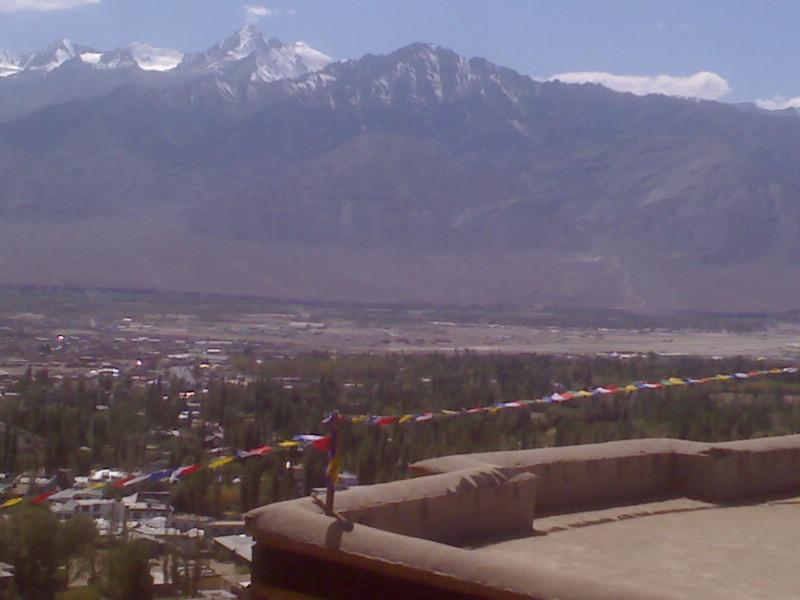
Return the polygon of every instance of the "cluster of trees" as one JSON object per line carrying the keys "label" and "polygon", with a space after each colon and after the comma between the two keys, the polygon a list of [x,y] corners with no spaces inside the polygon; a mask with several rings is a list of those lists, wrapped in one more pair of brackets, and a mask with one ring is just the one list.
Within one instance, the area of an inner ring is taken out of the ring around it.
{"label": "cluster of trees", "polygon": [[[695,377],[765,368],[765,362],[744,358],[669,357],[653,355],[630,358],[600,356],[486,355],[467,352],[454,355],[311,356],[261,363],[261,378],[246,386],[213,385],[203,406],[209,416],[224,418],[226,438],[233,447],[244,447],[298,432],[325,432],[319,418],[334,407],[348,414],[411,414],[432,410],[466,408],[546,395],[558,388],[578,389],[643,380],[661,380],[672,376]],[[793,399],[800,391],[798,376],[783,376],[740,382],[681,387],[541,406],[534,411],[522,410],[440,419],[425,423],[385,427],[345,424],[342,428],[344,467],[355,472],[363,484],[406,477],[409,464],[428,457],[451,453],[514,449],[597,442],[636,437],[666,436],[707,441],[718,441],[800,431],[800,409]],[[316,452],[305,456],[308,477],[313,481],[321,471]],[[291,379],[291,390],[276,388],[274,381]],[[268,496],[261,502],[280,498]]]}
{"label": "cluster of trees", "polygon": [[[94,465],[140,468],[171,467],[209,460],[206,422],[224,426],[224,444],[236,450],[274,443],[298,433],[325,432],[321,418],[334,407],[346,414],[405,414],[480,406],[550,394],[558,387],[577,389],[678,376],[691,377],[764,368],[765,362],[742,358],[667,357],[655,355],[625,358],[606,356],[492,355],[465,352],[456,354],[335,356],[322,354],[260,361],[246,355],[237,358],[242,370],[251,374],[247,385],[214,379],[200,396],[202,417],[194,424],[180,421],[177,416],[187,403],[177,393],[187,388],[180,381],[158,382],[145,388],[133,388],[128,381],[52,381],[35,375],[18,383],[19,396],[0,405],[0,420],[6,425],[0,445],[0,463],[10,471],[33,467],[52,469],[69,467],[81,474]],[[742,382],[714,384],[584,400],[530,410],[515,410],[385,427],[345,424],[342,428],[343,464],[365,484],[407,476],[410,462],[441,454],[595,442],[646,436],[670,436],[701,440],[722,440],[800,431],[800,408],[793,400],[800,391],[798,377],[786,376]],[[281,451],[263,458],[246,459],[214,472],[202,471],[171,488],[177,509],[219,515],[302,494],[323,483],[324,457],[316,452]],[[17,441],[23,434],[33,440],[24,452]],[[159,432],[180,429],[180,436],[164,436]],[[293,466],[303,463],[302,473]]]}
{"label": "cluster of trees", "polygon": [[93,522],[81,516],[61,523],[46,507],[24,506],[10,512],[5,519],[0,519],[0,561],[14,566],[14,584],[5,594],[5,599],[51,600],[71,583],[79,579],[88,582],[88,586],[62,596],[73,600],[99,598],[120,599],[141,598],[145,600],[152,597],[152,584],[147,547],[141,542],[119,543],[104,551],[102,561],[98,557],[98,535]]}

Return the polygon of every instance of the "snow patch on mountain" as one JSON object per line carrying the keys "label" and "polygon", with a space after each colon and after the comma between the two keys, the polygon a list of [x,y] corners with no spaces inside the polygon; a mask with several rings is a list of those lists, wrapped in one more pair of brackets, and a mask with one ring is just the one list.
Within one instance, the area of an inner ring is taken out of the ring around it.
{"label": "snow patch on mountain", "polygon": [[85,52],[80,55],[81,61],[87,64],[93,65],[97,65],[101,60],[104,54],[97,52]]}
{"label": "snow patch on mountain", "polygon": [[109,52],[103,53],[100,61],[94,67],[101,70],[113,70],[123,68],[140,68],[129,49],[125,48],[121,48]]}
{"label": "snow patch on mountain", "polygon": [[218,80],[215,82],[220,95],[224,98],[228,100],[234,100],[236,97],[236,93],[233,87],[229,83],[222,81]]}
{"label": "snow patch on mountain", "polygon": [[293,46],[294,51],[303,61],[308,68],[309,71],[315,71],[320,70],[332,62],[332,58],[318,50],[311,47],[307,44],[301,41],[297,41]]}
{"label": "snow patch on mountain", "polygon": [[21,68],[19,64],[20,62],[20,58],[8,51],[0,49],[0,78],[9,76],[18,73]]}
{"label": "snow patch on mountain", "polygon": [[184,54],[178,50],[159,48],[143,43],[133,43],[128,46],[128,50],[133,58],[141,69],[149,71],[169,71],[177,67],[183,60]]}

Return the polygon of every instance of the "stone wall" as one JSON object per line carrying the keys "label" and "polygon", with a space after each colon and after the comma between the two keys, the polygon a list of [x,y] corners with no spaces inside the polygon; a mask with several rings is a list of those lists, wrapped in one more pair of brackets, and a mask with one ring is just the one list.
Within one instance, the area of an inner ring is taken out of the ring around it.
{"label": "stone wall", "polygon": [[695,453],[676,453],[674,457],[678,481],[676,487],[683,495],[713,502],[732,503],[753,501],[772,496],[798,492],[800,488],[800,436],[783,436],[711,445],[705,445]]}
{"label": "stone wall", "polygon": [[408,536],[450,544],[461,544],[483,539],[491,535],[512,535],[530,531],[533,522],[536,493],[536,477],[529,473],[519,473],[485,466],[479,469],[469,469],[412,480],[355,488],[351,493],[339,495],[341,499],[337,504],[337,511],[347,519],[355,523]]}
{"label": "stone wall", "polygon": [[800,491],[800,436],[796,435],[712,444],[668,439],[647,439],[511,452],[481,453],[429,459],[412,465],[412,473],[417,476],[446,472],[456,465],[493,466],[535,474],[539,479],[537,494],[538,515],[603,505],[636,503],[650,499],[683,496],[713,502],[741,502],[779,494]]}

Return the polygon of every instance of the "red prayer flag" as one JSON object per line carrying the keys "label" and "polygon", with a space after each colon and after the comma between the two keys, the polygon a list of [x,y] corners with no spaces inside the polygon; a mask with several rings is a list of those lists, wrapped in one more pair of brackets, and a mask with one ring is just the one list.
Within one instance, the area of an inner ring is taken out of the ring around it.
{"label": "red prayer flag", "polygon": [[48,499],[50,497],[56,493],[55,491],[51,491],[53,492],[49,492],[43,493],[34,498],[31,502],[34,505],[38,505],[42,503]]}
{"label": "red prayer flag", "polygon": [[311,445],[316,449],[323,452],[329,452],[332,440],[330,434],[317,440],[313,441]]}
{"label": "red prayer flag", "polygon": [[185,469],[181,471],[180,476],[181,478],[195,473],[202,468],[202,464],[195,464],[185,468]]}
{"label": "red prayer flag", "polygon": [[272,451],[272,447],[265,445],[257,448],[253,449],[248,452],[250,456],[264,456],[268,454]]}

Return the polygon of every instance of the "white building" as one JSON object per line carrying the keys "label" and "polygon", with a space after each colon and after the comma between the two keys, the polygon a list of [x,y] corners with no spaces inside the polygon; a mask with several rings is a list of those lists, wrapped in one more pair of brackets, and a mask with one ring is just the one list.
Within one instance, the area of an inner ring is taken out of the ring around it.
{"label": "white building", "polygon": [[68,520],[78,516],[83,516],[93,520],[102,519],[111,522],[121,522],[123,515],[123,506],[121,502],[111,499],[94,498],[92,499],[71,499],[64,502],[52,502],[50,508],[61,520]]}
{"label": "white building", "polygon": [[98,523],[101,530],[116,531],[125,521],[130,526],[134,526],[140,523],[150,522],[154,519],[159,519],[163,521],[163,526],[170,527],[173,508],[164,503],[147,500],[139,500],[136,493],[121,500],[107,499],[99,497],[85,497],[90,492],[82,490],[78,490],[62,501],[52,501],[49,508],[62,520],[67,520],[80,516],[86,517]]}
{"label": "white building", "polygon": [[99,469],[92,472],[89,478],[90,482],[107,482],[116,481],[127,476],[127,472],[111,468],[105,468],[103,469]]}

